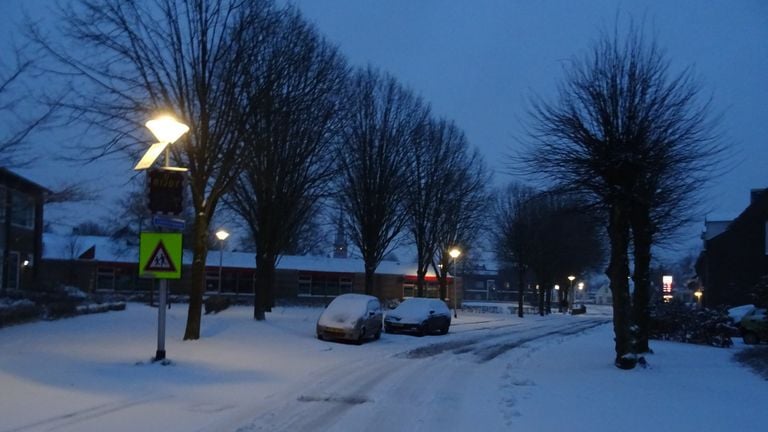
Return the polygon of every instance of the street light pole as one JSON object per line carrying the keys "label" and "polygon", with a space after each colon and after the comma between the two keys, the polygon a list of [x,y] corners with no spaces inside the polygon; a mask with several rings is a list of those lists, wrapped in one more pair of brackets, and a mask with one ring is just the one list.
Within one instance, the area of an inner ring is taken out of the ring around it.
{"label": "street light pole", "polygon": [[[165,151],[164,169],[174,171],[186,171],[186,168],[171,167],[169,160],[169,146],[176,142],[180,137],[189,131],[189,127],[170,116],[166,115],[148,121],[145,125],[158,140],[159,142],[152,145],[148,151],[134,168],[136,170],[144,170],[150,167],[161,153]],[[158,328],[157,347],[156,354],[153,361],[166,361],[165,338],[166,323],[167,283],[167,278],[161,278],[159,283],[158,316]]]}
{"label": "street light pole", "polygon": [[229,233],[223,229],[219,229],[215,234],[218,239],[219,239],[220,243],[220,256],[218,278],[218,292],[221,293],[222,291],[222,280],[223,258],[223,254],[224,240],[228,239]]}
{"label": "street light pole", "polygon": [[575,295],[573,288],[573,281],[575,280],[575,276],[571,275],[567,277],[570,282],[570,285],[568,295],[569,293],[570,299],[569,304],[571,311],[573,311],[573,307],[575,298],[574,299]]}
{"label": "street light pole", "polygon": [[456,266],[456,259],[461,255],[461,251],[455,247],[449,251],[449,255],[451,256],[452,260],[452,270],[454,274],[453,277],[453,294],[454,318],[457,318],[457,294],[456,279],[457,275]]}

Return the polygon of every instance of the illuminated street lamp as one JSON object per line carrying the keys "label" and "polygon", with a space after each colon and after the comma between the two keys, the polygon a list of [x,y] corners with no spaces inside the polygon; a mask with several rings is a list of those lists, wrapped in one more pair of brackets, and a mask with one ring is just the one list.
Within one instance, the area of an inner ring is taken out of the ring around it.
{"label": "illuminated street lamp", "polygon": [[701,308],[701,301],[703,294],[702,290],[699,289],[694,292],[694,296],[696,297],[697,307]]}
{"label": "illuminated street lamp", "polygon": [[570,282],[570,284],[568,294],[570,297],[570,309],[573,310],[574,301],[575,299],[575,294],[573,288],[573,281],[575,280],[575,276],[571,275],[570,274],[567,278]]}
{"label": "illuminated street lamp", "polygon": [[164,168],[169,170],[186,171],[185,168],[170,167],[169,162],[169,145],[174,143],[183,135],[189,131],[189,127],[185,124],[180,122],[170,115],[164,115],[148,121],[145,125],[159,141],[151,146],[134,168],[134,170],[143,170],[149,168],[164,150],[165,154]]}
{"label": "illuminated street lamp", "polygon": [[577,287],[579,291],[579,297],[581,297],[583,302],[583,296],[584,282],[579,282],[577,285]]}
{"label": "illuminated street lamp", "polygon": [[457,302],[456,295],[457,297],[456,279],[457,275],[456,266],[456,259],[461,255],[461,251],[455,247],[449,251],[449,255],[451,256],[452,260],[452,269],[454,274],[453,283],[453,292],[454,314],[454,318],[457,318]]}
{"label": "illuminated street lamp", "polygon": [[223,257],[223,253],[224,241],[229,237],[229,233],[223,229],[219,229],[215,234],[217,238],[220,242],[220,260],[219,264],[218,285],[218,292],[221,293],[222,291],[222,279]]}

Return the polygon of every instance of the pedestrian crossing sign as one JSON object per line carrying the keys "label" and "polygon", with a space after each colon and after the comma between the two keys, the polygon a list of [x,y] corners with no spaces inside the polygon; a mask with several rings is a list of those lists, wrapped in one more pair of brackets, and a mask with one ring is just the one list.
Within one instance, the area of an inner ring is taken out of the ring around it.
{"label": "pedestrian crossing sign", "polygon": [[142,232],[140,236],[139,277],[144,277],[164,279],[180,279],[181,275],[182,253],[182,237],[181,233],[160,233]]}

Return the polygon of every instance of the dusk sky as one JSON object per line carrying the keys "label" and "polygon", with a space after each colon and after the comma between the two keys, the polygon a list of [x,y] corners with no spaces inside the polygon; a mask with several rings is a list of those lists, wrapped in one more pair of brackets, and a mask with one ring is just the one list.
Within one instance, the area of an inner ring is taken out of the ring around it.
{"label": "dusk sky", "polygon": [[[630,19],[643,24],[646,34],[656,38],[676,70],[691,66],[699,80],[705,97],[711,96],[715,113],[722,116],[720,131],[729,149],[728,171],[714,180],[703,198],[709,219],[734,218],[748,203],[750,189],[768,187],[768,2],[757,0],[666,0],[621,1],[603,0],[570,1],[442,0],[293,0],[329,40],[337,44],[353,65],[371,64],[389,72],[431,104],[434,113],[454,120],[464,129],[471,143],[482,150],[490,167],[496,171],[495,182],[500,185],[513,179],[505,170],[506,157],[523,137],[527,110],[532,95],[551,96],[562,77],[562,68],[571,57],[583,55],[604,29],[611,29],[617,20],[623,28]],[[19,172],[44,185],[56,186],[57,182],[73,177],[92,178],[107,172],[114,179],[102,183],[105,195],[131,175],[132,161],[106,162],[84,169],[42,158],[37,165]],[[18,16],[22,3],[32,16],[44,13],[48,1],[0,0],[0,14],[6,23]],[[702,224],[692,228],[689,237],[693,243],[701,230]],[[5,45],[11,32],[6,25],[0,34]],[[43,142],[35,142],[36,147],[43,148]]]}

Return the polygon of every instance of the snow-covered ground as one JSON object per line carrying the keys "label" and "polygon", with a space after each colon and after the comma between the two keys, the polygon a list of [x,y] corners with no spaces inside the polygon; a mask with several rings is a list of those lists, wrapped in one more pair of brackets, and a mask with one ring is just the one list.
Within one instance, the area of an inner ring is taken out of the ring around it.
{"label": "snow-covered ground", "polygon": [[299,431],[318,430],[413,431],[588,430],[593,432],[622,430],[727,431],[762,430],[768,422],[768,382],[732,360],[733,352],[744,348],[739,340],[731,350],[654,341],[649,368],[622,372],[612,365],[612,330],[606,314],[530,316],[520,319],[510,314],[459,314],[447,336],[418,337],[384,334],[380,340],[359,346],[318,341],[313,334],[320,308],[276,308],[266,322],[252,322],[250,307],[234,307],[214,316],[203,316],[202,340],[181,342],[186,313],[184,305],[176,305],[169,311],[166,347],[171,366],[150,363],[156,348],[157,309],[130,303],[125,311],[0,328],[0,431]]}

